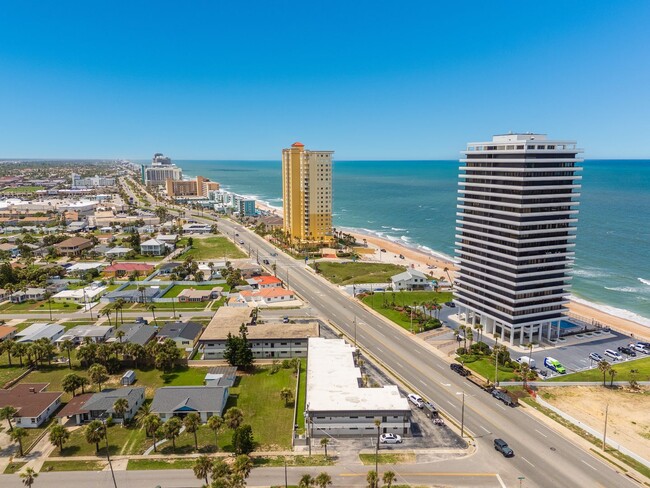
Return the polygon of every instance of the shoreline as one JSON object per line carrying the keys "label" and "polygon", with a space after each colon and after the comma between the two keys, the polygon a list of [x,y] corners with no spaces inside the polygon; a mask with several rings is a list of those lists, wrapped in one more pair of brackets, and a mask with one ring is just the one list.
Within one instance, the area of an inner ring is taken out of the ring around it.
{"label": "shoreline", "polygon": [[[354,236],[361,244],[365,238],[369,248],[373,248],[375,252],[371,254],[362,254],[361,260],[399,264],[418,269],[437,278],[444,277],[448,280],[446,269],[453,280],[457,268],[451,257],[422,246],[396,241],[377,235],[377,231],[346,227],[338,228]],[[601,304],[570,295],[570,302],[567,306],[569,312],[589,322],[595,321],[641,338],[650,339],[650,319],[639,315],[627,310],[619,309],[607,304]],[[268,211],[277,215],[281,215],[282,207],[274,207],[256,199],[257,208]],[[382,253],[379,249],[386,249],[387,253]],[[399,254],[404,255],[404,259],[399,259]]]}

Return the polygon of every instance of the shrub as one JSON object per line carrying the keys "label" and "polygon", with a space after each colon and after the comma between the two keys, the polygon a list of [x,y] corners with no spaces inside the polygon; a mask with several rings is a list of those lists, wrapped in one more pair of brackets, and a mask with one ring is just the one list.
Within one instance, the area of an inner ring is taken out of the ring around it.
{"label": "shrub", "polygon": [[292,360],[286,359],[282,361],[282,368],[285,369],[290,369],[292,366],[291,361]]}
{"label": "shrub", "polygon": [[471,352],[474,354],[490,355],[491,354],[491,350],[488,344],[485,343],[481,341],[478,342],[474,343],[473,343],[470,348]]}

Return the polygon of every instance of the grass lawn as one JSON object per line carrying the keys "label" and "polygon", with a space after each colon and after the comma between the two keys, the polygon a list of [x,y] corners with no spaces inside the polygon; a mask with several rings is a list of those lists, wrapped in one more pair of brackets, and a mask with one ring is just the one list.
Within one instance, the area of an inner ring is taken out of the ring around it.
{"label": "grass lawn", "polygon": [[[109,451],[111,455],[121,455],[142,454],[146,447],[152,443],[146,438],[144,430],[136,427],[122,427],[116,424],[108,428],[108,435]],[[59,452],[58,448],[54,449],[51,455],[56,457],[61,456],[92,456],[96,454],[95,448],[95,444],[89,444],[84,437],[85,425],[70,432],[70,439],[64,446],[63,451]],[[98,456],[106,456],[106,451],[105,442],[103,439],[99,445]]]}
{"label": "grass lawn", "polygon": [[16,187],[6,188],[1,192],[3,193],[34,193],[37,191],[45,189],[45,187],[41,186],[19,186],[21,187]]}
{"label": "grass lawn", "polygon": [[201,238],[193,238],[192,248],[182,255],[184,258],[191,257],[196,260],[223,259],[224,257],[229,259],[240,258],[245,258],[246,254],[239,249],[238,247],[225,237],[220,236],[215,237]]}
{"label": "grass lawn", "polygon": [[252,459],[255,467],[280,467],[284,466],[285,458],[287,466],[327,466],[334,465],[334,459],[329,455],[326,459],[324,455],[315,455],[311,456],[301,455],[295,456],[285,456],[253,457]]}
{"label": "grass lawn", "polygon": [[[252,428],[257,450],[277,450],[290,449],[293,420],[293,403],[286,406],[280,396],[280,390],[284,387],[289,387],[293,391],[295,387],[295,378],[290,369],[283,369],[271,376],[268,368],[258,368],[254,372],[239,377],[235,387],[230,389],[230,395],[226,409],[235,406],[243,411],[245,424],[250,424]],[[165,443],[158,450],[164,454],[181,453],[189,453],[194,451],[194,440],[193,435],[183,432],[176,440],[176,450],[174,451],[171,442]],[[203,424],[197,433],[199,452],[213,452],[215,441],[214,433]],[[226,428],[219,435],[218,446],[220,451],[232,451],[232,430]]]}
{"label": "grass lawn", "polygon": [[224,288],[224,291],[229,291],[228,285],[224,283],[219,285],[175,285],[166,292],[161,298],[173,298],[178,296],[182,290],[186,289],[207,290],[212,290],[216,286]]}
{"label": "grass lawn", "polygon": [[158,256],[140,255],[135,256],[137,257],[123,258],[116,258],[115,261],[118,262],[154,262],[161,261],[166,256]]}
{"label": "grass lawn", "polygon": [[103,461],[75,460],[77,461],[45,461],[41,469],[41,472],[53,472],[76,471],[102,471],[107,466],[107,462]]}
{"label": "grass lawn", "polygon": [[388,283],[393,275],[406,271],[406,267],[392,264],[353,262],[340,263],[328,262],[318,262],[320,274],[333,283],[342,285],[346,285],[356,283]]}
{"label": "grass lawn", "polygon": [[150,470],[173,469],[192,469],[196,460],[194,459],[132,459],[128,461],[127,470]]}
{"label": "grass lawn", "polygon": [[300,381],[298,389],[298,394],[297,417],[296,422],[298,425],[298,433],[304,433],[304,423],[305,419],[302,413],[305,411],[306,395],[306,378],[307,364],[306,360],[302,359],[300,367]]}
{"label": "grass lawn", "polygon": [[[464,367],[477,373],[492,382],[494,382],[495,370],[495,366],[494,361],[489,358],[482,358],[472,362],[465,362]],[[499,373],[498,376],[499,382],[503,382],[513,380],[520,380],[519,376],[511,368],[504,366],[500,366],[498,369]]]}
{"label": "grass lawn", "polygon": [[[403,328],[410,331],[411,325],[410,314],[389,308],[383,307],[384,300],[391,304],[394,302],[397,306],[412,305],[414,302],[418,304],[435,301],[440,304],[452,300],[453,296],[452,292],[414,291],[406,291],[402,292],[394,292],[374,293],[366,296],[362,299],[363,303]],[[417,324],[414,319],[413,326],[417,333]]]}
{"label": "grass lawn", "polygon": [[[380,453],[378,456],[378,463],[386,465],[387,464],[400,464],[415,463],[416,459],[415,453],[409,452],[405,452],[403,453]],[[375,461],[375,454],[359,454],[359,458],[364,465],[374,465]]]}
{"label": "grass lawn", "polygon": [[[210,302],[206,301],[204,302],[189,302],[185,303],[173,302],[155,302],[155,310],[202,310],[206,308]],[[147,310],[151,303],[147,301],[147,304],[137,303],[132,304],[128,309],[129,311]]]}
{"label": "grass lawn", "polygon": [[[41,301],[37,302],[33,301],[28,301],[20,304],[6,303],[0,307],[0,313],[48,313],[50,309],[50,305],[45,301]],[[69,312],[75,311],[83,307],[75,303],[51,301],[51,307],[52,313]]]}
{"label": "grass lawn", "polygon": [[8,382],[22,374],[27,368],[19,366],[19,362],[18,358],[12,357],[12,366],[9,366],[7,354],[0,355],[0,389]]}
{"label": "grass lawn", "polygon": [[14,474],[21,470],[27,463],[28,462],[13,462],[8,464],[3,473],[4,474]]}
{"label": "grass lawn", "polygon": [[[634,369],[638,371],[636,379],[639,381],[650,381],[650,357],[645,357],[641,359],[619,363],[613,363],[612,367],[617,373],[614,378],[614,381],[629,381],[631,377],[630,371]],[[603,374],[597,367],[593,369],[560,376],[547,380],[549,382],[580,381],[589,381],[602,382]],[[606,377],[608,382],[611,378],[608,373]]]}

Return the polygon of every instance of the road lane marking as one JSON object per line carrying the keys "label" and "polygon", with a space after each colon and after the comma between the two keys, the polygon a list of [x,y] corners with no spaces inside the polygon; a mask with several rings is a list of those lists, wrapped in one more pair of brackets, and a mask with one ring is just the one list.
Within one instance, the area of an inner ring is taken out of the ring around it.
{"label": "road lane marking", "polygon": [[486,432],[489,434],[490,432],[490,430],[489,430],[483,426],[481,425],[480,427]]}
{"label": "road lane marking", "polygon": [[376,348],[377,350],[378,351],[382,353],[383,353],[383,350],[381,348],[378,347]]}
{"label": "road lane marking", "polygon": [[455,407],[456,405],[452,402],[449,400],[446,401],[451,405]]}
{"label": "road lane marking", "polygon": [[419,381],[424,385],[426,386],[424,387],[428,387],[428,384],[424,381],[420,379]]}
{"label": "road lane marking", "polygon": [[501,486],[501,488],[507,488],[503,481],[498,473],[497,472],[496,477],[499,482]]}
{"label": "road lane marking", "polygon": [[404,367],[400,362],[396,361],[396,363],[399,367],[404,368]]}
{"label": "road lane marking", "polygon": [[[496,476],[500,480],[499,474],[489,473],[480,473],[448,472],[404,472],[402,473],[395,473],[399,476],[404,477],[408,477],[412,476],[417,477],[434,477],[438,476],[443,477],[491,477]],[[336,476],[345,477],[366,477],[368,473],[356,473],[348,472],[339,474]],[[503,487],[506,488],[502,481],[500,481]]]}
{"label": "road lane marking", "polygon": [[449,383],[440,382],[442,383],[440,384],[446,387],[450,387],[452,385]]}
{"label": "road lane marking", "polygon": [[530,465],[534,468],[536,466],[533,464],[525,458],[523,457],[521,457],[521,459],[528,463]]}
{"label": "road lane marking", "polygon": [[537,429],[533,429],[541,435],[546,438],[547,437],[549,437]]}
{"label": "road lane marking", "polygon": [[580,461],[595,471],[597,471],[597,468],[594,467],[585,461],[583,460]]}
{"label": "road lane marking", "polygon": [[503,406],[499,404],[496,404],[497,406],[503,410],[505,410],[507,409]]}

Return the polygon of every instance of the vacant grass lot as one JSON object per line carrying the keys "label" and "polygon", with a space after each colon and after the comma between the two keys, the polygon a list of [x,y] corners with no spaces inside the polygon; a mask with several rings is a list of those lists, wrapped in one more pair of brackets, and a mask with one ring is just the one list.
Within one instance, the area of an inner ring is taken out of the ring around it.
{"label": "vacant grass lot", "polygon": [[[387,465],[385,464],[389,464],[393,465],[398,464],[416,463],[416,455],[412,452],[406,452],[404,453],[379,453],[377,458],[379,464]],[[375,465],[375,454],[359,454],[359,458],[364,465]]]}
{"label": "vacant grass lot", "polygon": [[406,271],[406,267],[392,264],[353,262],[340,263],[328,262],[319,262],[318,266],[320,270],[320,274],[333,283],[341,285],[346,285],[356,283],[388,283],[393,275]]}
{"label": "vacant grass lot", "polygon": [[246,254],[242,252],[239,248],[225,237],[220,236],[215,237],[201,238],[193,238],[192,248],[183,254],[183,258],[191,257],[196,260],[224,259],[225,258],[245,258]]}
{"label": "vacant grass lot", "polygon": [[174,469],[192,469],[196,460],[194,459],[132,459],[128,461],[127,470],[151,470]]}
{"label": "vacant grass lot", "polygon": [[[410,315],[391,308],[393,302],[397,306],[412,306],[414,302],[419,305],[426,303],[436,302],[439,304],[449,301],[453,299],[453,294],[449,292],[415,291],[406,291],[402,292],[388,292],[374,293],[366,296],[362,299],[363,303],[405,329],[410,331],[411,324]],[[414,328],[418,325],[414,322]],[[386,307],[383,306],[386,302]]]}
{"label": "vacant grass lot", "polygon": [[[109,447],[109,451],[111,455],[120,455],[141,454],[151,442],[145,435],[144,429],[136,427],[123,427],[117,424],[107,428],[107,435]],[[70,432],[70,439],[65,445],[61,453],[58,448],[53,450],[51,455],[56,457],[61,456],[65,457],[70,456],[91,456],[96,454],[94,443],[90,444],[86,441],[84,433],[86,427],[82,426]],[[96,453],[100,456],[106,456],[106,441],[102,440],[99,444],[100,450]]]}
{"label": "vacant grass lot", "polygon": [[19,187],[12,187],[3,189],[0,193],[34,193],[37,191],[42,190],[45,188],[42,186],[21,186]]}
{"label": "vacant grass lot", "polygon": [[28,301],[20,304],[6,303],[0,306],[0,313],[49,313],[50,307],[51,306],[52,313],[68,312],[72,312],[82,308],[82,306],[74,303],[64,302],[66,303],[52,301],[50,305],[45,301]]}
{"label": "vacant grass lot", "polygon": [[[155,310],[163,310],[167,311],[178,310],[203,310],[209,305],[210,301],[203,302],[191,302],[185,303],[173,302],[155,302]],[[146,304],[138,303],[134,303],[124,310],[135,311],[144,311],[148,310],[152,303],[148,302]]]}
{"label": "vacant grass lot", "polygon": [[108,463],[104,461],[74,460],[76,461],[45,461],[41,469],[41,472],[53,472],[76,471],[101,471],[106,467]]}
{"label": "vacant grass lot", "polygon": [[[464,363],[464,367],[477,373],[492,382],[494,382],[495,372],[495,366],[494,361],[489,358],[481,358],[476,361]],[[498,380],[501,382],[520,379],[513,369],[505,366],[499,366],[498,371]]]}
{"label": "vacant grass lot", "polygon": [[[612,367],[617,373],[614,378],[614,381],[628,381],[632,378],[631,370],[637,370],[636,377],[636,381],[650,381],[650,357],[645,357],[641,359],[619,363],[613,363]],[[602,382],[603,378],[603,373],[597,368],[593,369],[555,377],[546,381],[553,382],[576,381],[587,381]],[[611,378],[608,373],[606,377],[608,383]]]}

